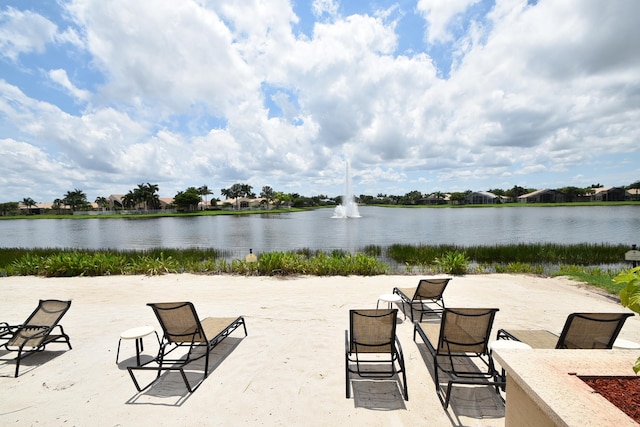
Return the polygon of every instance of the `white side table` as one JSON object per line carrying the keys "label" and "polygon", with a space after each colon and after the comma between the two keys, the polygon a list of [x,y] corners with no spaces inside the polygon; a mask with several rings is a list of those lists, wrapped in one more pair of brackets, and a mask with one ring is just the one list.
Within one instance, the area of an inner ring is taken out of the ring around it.
{"label": "white side table", "polygon": [[[396,294],[383,294],[379,296],[376,306],[376,309],[378,309],[380,301],[387,302],[388,306],[388,308],[392,308],[392,304],[395,303],[398,305],[403,302],[400,296]],[[404,315],[404,319],[406,320],[406,312]]]}
{"label": "white side table", "polygon": [[155,334],[159,344],[160,342],[158,335],[154,328],[151,326],[146,325],[126,330],[120,334],[120,338],[118,344],[116,359],[116,364],[118,361],[120,346],[122,340],[135,340],[136,350],[136,357],[137,365],[140,366],[140,353],[144,350],[143,345],[143,338],[155,332]]}
{"label": "white side table", "polygon": [[614,341],[613,346],[614,349],[640,349],[640,344],[624,339],[619,338]]}

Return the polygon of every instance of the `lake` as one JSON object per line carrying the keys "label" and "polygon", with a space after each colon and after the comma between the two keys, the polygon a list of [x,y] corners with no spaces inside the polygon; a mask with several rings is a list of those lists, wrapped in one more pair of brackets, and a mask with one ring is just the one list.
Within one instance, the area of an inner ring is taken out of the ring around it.
{"label": "lake", "polygon": [[123,216],[122,218],[56,219],[21,219],[0,221],[0,247],[105,249],[138,250],[161,247],[176,248],[212,248],[229,250],[235,258],[243,258],[251,247],[255,253],[292,250],[303,248],[326,250],[339,249],[354,251],[368,245],[388,246],[395,243],[417,245],[453,244],[462,246],[529,243],[556,243],[560,244],[599,243],[632,245],[640,243],[640,206],[626,206],[512,207],[492,208],[392,208],[359,206],[361,218],[332,219],[333,209],[321,209],[293,213],[152,218],[144,219]]}

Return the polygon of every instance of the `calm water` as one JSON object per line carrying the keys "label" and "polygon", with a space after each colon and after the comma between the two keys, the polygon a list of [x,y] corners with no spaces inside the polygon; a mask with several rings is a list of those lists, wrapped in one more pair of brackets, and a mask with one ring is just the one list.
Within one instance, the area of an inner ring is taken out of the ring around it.
{"label": "calm water", "polygon": [[394,243],[413,244],[454,244],[462,246],[546,242],[563,244],[582,243],[640,244],[640,206],[477,208],[445,209],[384,208],[363,206],[359,208],[362,217],[355,219],[333,219],[333,209],[323,209],[285,214],[238,215],[173,218],[135,219],[105,219],[95,218],[83,220],[57,219],[0,221],[0,247],[45,247],[99,249],[144,249],[158,247],[185,248],[207,247],[230,250],[238,256],[244,256],[251,247],[255,252],[292,250],[302,248],[329,250],[335,249],[356,250],[368,245],[387,246]]}

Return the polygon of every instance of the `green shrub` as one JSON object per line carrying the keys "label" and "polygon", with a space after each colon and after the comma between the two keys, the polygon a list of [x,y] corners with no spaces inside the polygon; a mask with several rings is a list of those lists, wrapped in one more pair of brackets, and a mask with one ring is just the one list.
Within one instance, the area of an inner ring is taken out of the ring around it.
{"label": "green shrub", "polygon": [[470,262],[464,253],[456,251],[448,252],[444,254],[440,257],[435,259],[435,262],[439,267],[442,272],[454,275],[462,275],[466,273]]}
{"label": "green shrub", "polygon": [[[622,272],[612,279],[614,283],[624,286],[620,292],[621,304],[625,307],[627,307],[636,313],[640,313],[640,267],[636,267],[630,270]],[[633,369],[636,374],[640,371],[640,358],[638,358],[634,364]]]}

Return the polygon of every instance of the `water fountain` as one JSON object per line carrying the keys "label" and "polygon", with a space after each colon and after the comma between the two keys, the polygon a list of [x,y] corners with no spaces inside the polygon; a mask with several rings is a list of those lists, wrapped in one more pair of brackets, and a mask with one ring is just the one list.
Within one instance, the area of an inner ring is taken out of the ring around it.
{"label": "water fountain", "polygon": [[346,163],[345,180],[345,190],[344,194],[342,198],[342,203],[337,206],[334,211],[332,218],[360,218],[361,216],[359,213],[357,204],[351,190],[351,180],[349,166],[349,162]]}

